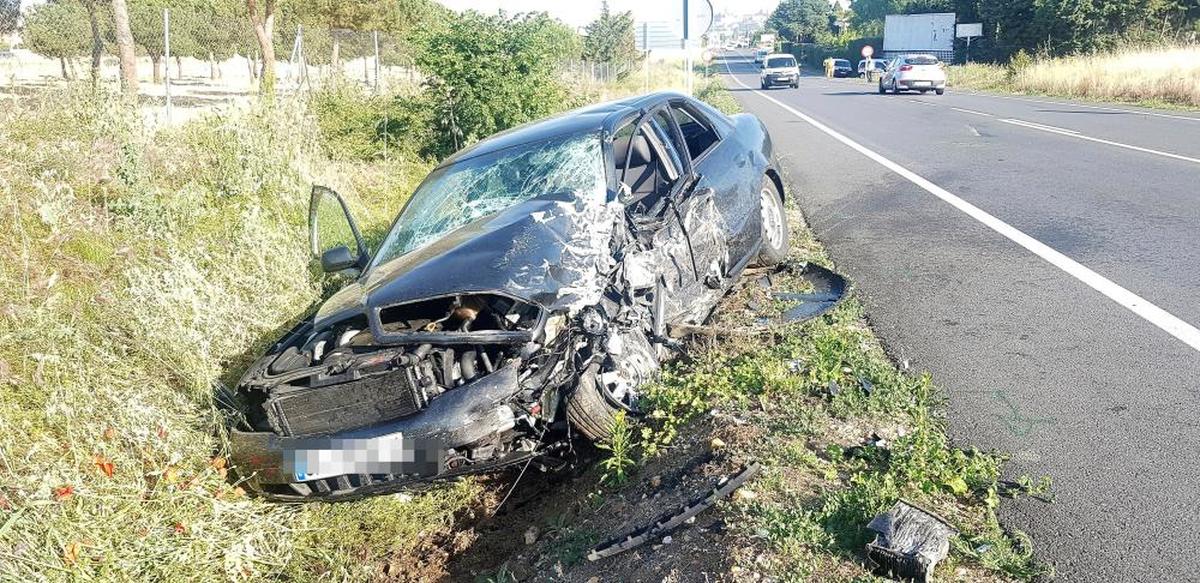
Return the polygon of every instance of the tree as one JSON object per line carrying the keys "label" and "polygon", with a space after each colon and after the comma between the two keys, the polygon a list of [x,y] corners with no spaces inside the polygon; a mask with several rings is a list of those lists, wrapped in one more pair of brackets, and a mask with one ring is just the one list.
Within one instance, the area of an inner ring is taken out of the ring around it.
{"label": "tree", "polygon": [[127,97],[136,98],[138,91],[138,79],[136,67],[136,58],[133,39],[129,22],[128,9],[125,0],[112,0],[112,8],[115,39],[118,47],[122,87]]}
{"label": "tree", "polygon": [[273,97],[275,85],[275,54],[273,42],[274,25],[276,4],[276,0],[264,0],[262,9],[260,12],[257,0],[246,0],[247,12],[254,29],[263,61],[260,86],[260,92],[269,99]]}
{"label": "tree", "polygon": [[629,74],[632,65],[640,61],[641,55],[637,49],[633,14],[629,11],[614,14],[610,14],[608,1],[604,1],[599,17],[587,25],[581,54],[585,60],[600,63],[606,63],[617,66],[619,79]]}
{"label": "tree", "polygon": [[21,0],[0,0],[0,35],[7,35],[17,30],[19,20],[21,5]]}
{"label": "tree", "polygon": [[567,26],[543,13],[526,14],[513,18],[468,11],[452,19],[447,27],[422,34],[416,64],[427,75],[426,95],[434,117],[435,130],[425,152],[440,158],[481,138],[510,127],[540,118],[560,110],[567,101],[568,95],[557,74],[562,60],[578,57],[578,36]]}
{"label": "tree", "polygon": [[130,25],[135,42],[144,49],[151,59],[153,66],[153,81],[156,85],[162,82],[162,61],[166,47],[164,35],[164,10],[169,9],[171,22],[170,41],[172,55],[192,54],[196,53],[195,37],[190,33],[197,23],[203,21],[194,3],[175,0],[138,0],[130,5]]}
{"label": "tree", "polygon": [[795,43],[828,41],[832,38],[831,23],[835,15],[831,4],[826,0],[782,0],[767,20],[765,26],[779,33],[784,39]]}
{"label": "tree", "polygon": [[81,4],[73,1],[43,3],[31,8],[24,17],[23,38],[26,45],[34,52],[49,58],[57,58],[60,62],[63,79],[70,79],[67,63],[67,59],[77,57],[87,53],[91,45],[91,36],[87,15]]}
{"label": "tree", "polygon": [[93,82],[98,82],[100,73],[101,59],[104,49],[105,27],[103,23],[107,21],[105,10],[107,4],[102,0],[80,0],[87,13],[91,38],[91,78]]}

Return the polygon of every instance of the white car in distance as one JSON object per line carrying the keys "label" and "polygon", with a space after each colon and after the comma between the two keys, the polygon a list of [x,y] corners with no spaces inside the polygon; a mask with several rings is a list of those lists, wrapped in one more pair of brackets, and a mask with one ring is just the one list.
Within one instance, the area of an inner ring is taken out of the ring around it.
{"label": "white car in distance", "polygon": [[798,88],[800,71],[794,55],[783,53],[765,55],[760,75],[760,85],[762,89],[768,89],[774,86],[780,85]]}
{"label": "white car in distance", "polygon": [[909,90],[919,91],[923,94],[931,90],[935,91],[938,96],[944,94],[946,83],[946,74],[941,63],[935,56],[926,54],[916,54],[897,57],[891,61],[880,78],[878,88],[878,93],[883,94],[890,90],[894,93]]}

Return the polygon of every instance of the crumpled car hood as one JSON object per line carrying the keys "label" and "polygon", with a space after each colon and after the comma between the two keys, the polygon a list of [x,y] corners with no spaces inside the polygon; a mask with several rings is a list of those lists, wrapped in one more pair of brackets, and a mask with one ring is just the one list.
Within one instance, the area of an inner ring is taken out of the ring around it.
{"label": "crumpled car hood", "polygon": [[552,311],[565,310],[572,313],[585,306],[599,302],[614,263],[608,243],[623,211],[618,202],[588,201],[572,193],[531,199],[458,228],[428,245],[376,267],[332,296],[317,312],[314,324],[318,329],[329,323],[399,303],[460,292],[502,291],[515,298],[534,303]]}

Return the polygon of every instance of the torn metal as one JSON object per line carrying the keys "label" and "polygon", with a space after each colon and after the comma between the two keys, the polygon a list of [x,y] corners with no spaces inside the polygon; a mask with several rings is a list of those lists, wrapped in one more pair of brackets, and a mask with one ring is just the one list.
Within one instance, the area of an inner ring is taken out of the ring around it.
{"label": "torn metal", "polygon": [[[678,94],[654,94],[574,112],[495,136],[443,162],[418,188],[372,257],[337,193],[315,187],[310,215],[311,245],[316,253],[332,227],[319,221],[345,216],[358,256],[344,244],[319,253],[324,270],[351,275],[350,280],[247,370],[238,387],[246,422],[232,431],[233,462],[249,486],[276,500],[345,499],[526,462],[556,466],[574,433],[602,440],[618,411],[638,412],[640,390],[680,345],[667,334],[671,326],[701,324],[749,264],[773,265],[782,255],[764,255],[760,192],[779,193],[770,140],[761,123],[751,116],[726,117],[702,103]],[[330,202],[336,213],[319,212],[318,205]]]}
{"label": "torn metal", "polygon": [[947,556],[949,549],[949,539],[958,532],[939,516],[904,501],[898,501],[889,511],[877,516],[869,523],[867,528],[877,533],[875,539],[866,546],[867,555],[877,574],[904,581],[930,581],[936,565]]}
{"label": "torn metal", "polygon": [[637,547],[668,534],[720,500],[728,496],[747,481],[759,473],[761,466],[757,463],[752,463],[737,474],[730,477],[723,478],[719,484],[705,495],[682,507],[675,512],[663,515],[651,525],[644,527],[592,549],[587,555],[589,562],[612,556]]}

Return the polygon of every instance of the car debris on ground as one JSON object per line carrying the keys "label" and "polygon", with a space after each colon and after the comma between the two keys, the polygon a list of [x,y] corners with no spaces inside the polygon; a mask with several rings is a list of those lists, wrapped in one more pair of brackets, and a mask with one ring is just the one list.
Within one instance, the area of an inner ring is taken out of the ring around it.
{"label": "car debris on ground", "polygon": [[949,539],[959,532],[937,515],[901,500],[889,510],[873,518],[866,528],[876,533],[875,539],[866,545],[866,552],[876,574],[904,581],[929,582],[937,563],[946,557],[949,551]]}
{"label": "car debris on ground", "polygon": [[613,556],[655,540],[660,540],[662,544],[670,544],[672,539],[668,534],[682,525],[691,523],[700,512],[715,505],[718,501],[730,495],[747,481],[759,473],[762,467],[756,462],[750,464],[737,474],[724,478],[709,493],[674,512],[662,516],[651,525],[644,527],[592,549],[586,556],[590,562]]}

